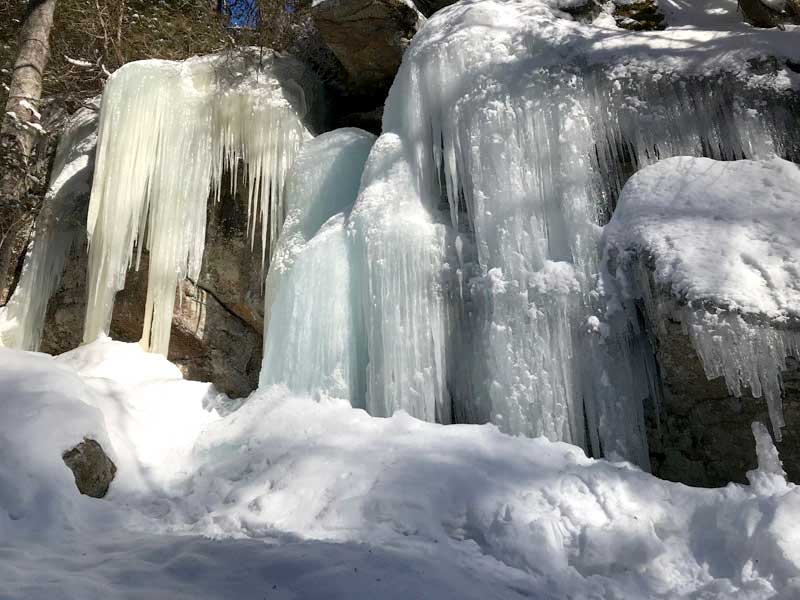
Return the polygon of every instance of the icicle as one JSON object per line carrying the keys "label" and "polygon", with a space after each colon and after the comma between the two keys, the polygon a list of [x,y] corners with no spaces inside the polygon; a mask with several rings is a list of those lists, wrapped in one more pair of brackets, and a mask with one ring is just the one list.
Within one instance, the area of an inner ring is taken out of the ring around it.
{"label": "icicle", "polygon": [[39,348],[49,300],[58,288],[70,249],[79,244],[84,234],[85,206],[83,202],[90,189],[96,139],[97,107],[80,109],[70,120],[60,138],[52,170],[50,185],[35,226],[33,238],[28,251],[18,285],[10,302],[0,310],[0,345],[35,351]]}
{"label": "icicle", "polygon": [[271,55],[262,60],[246,52],[233,57],[217,56],[191,59],[183,62],[147,61],[126,64],[109,80],[103,97],[96,169],[87,225],[89,237],[89,288],[84,340],[89,342],[109,328],[115,293],[123,288],[133,251],[137,246],[137,266],[143,246],[151,253],[142,344],[153,352],[167,353],[176,287],[180,279],[199,277],[205,239],[206,204],[210,193],[217,198],[223,172],[228,169],[235,180],[239,161],[244,161],[250,196],[249,229],[254,240],[257,221],[261,222],[262,251],[266,262],[283,217],[282,192],[284,178],[302,142],[310,137],[301,120],[305,115],[305,101],[297,85],[287,92],[288,83],[276,76],[283,60]]}
{"label": "icicle", "polygon": [[260,385],[282,383],[297,392],[321,392],[349,400],[356,406],[364,407],[364,375],[366,360],[361,304],[350,240],[345,229],[345,214],[355,201],[364,164],[375,137],[359,129],[340,129],[322,135],[305,144],[292,167],[286,184],[285,201],[287,214],[267,277],[265,296],[265,317],[264,356],[260,378]]}

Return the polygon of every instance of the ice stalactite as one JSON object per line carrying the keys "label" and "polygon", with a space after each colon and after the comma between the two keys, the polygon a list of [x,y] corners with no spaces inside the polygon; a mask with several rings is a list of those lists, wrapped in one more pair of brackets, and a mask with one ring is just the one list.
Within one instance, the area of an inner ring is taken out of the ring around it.
{"label": "ice stalactite", "polygon": [[291,59],[245,51],[232,55],[218,55],[175,62],[152,60],[126,64],[110,78],[103,96],[96,167],[87,225],[89,239],[88,300],[84,337],[87,342],[108,331],[116,291],[122,289],[136,249],[136,265],[145,247],[150,253],[147,296],[142,341],[146,349],[167,354],[177,282],[186,277],[197,279],[200,270],[205,240],[206,206],[210,193],[219,197],[222,172],[230,171],[235,187],[240,161],[244,166],[244,179],[249,191],[248,217],[252,240],[258,239],[266,261],[283,220],[282,190],[285,176],[302,143],[310,137],[303,120],[310,116],[310,101],[304,92],[312,88],[303,67]]}
{"label": "ice stalactite", "polygon": [[375,139],[373,135],[357,129],[340,129],[319,136],[305,144],[289,173],[285,193],[286,217],[267,277],[265,297],[265,317],[264,356],[260,379],[261,386],[282,382],[295,392],[323,392],[337,397],[350,399],[354,405],[363,407],[366,355],[363,349],[363,330],[361,305],[351,241],[345,229],[345,219],[356,198],[365,161]]}
{"label": "ice stalactite", "polygon": [[50,185],[36,222],[33,238],[25,259],[19,283],[9,303],[0,310],[0,345],[27,350],[38,350],[44,326],[48,302],[59,286],[67,257],[71,249],[83,240],[85,215],[85,199],[90,190],[96,138],[97,106],[81,108],[69,121],[60,138],[52,168]]}

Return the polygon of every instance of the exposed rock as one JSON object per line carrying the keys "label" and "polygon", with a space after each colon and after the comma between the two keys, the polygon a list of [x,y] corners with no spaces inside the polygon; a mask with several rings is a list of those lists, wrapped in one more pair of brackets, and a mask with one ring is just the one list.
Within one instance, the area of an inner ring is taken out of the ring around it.
{"label": "exposed rock", "polygon": [[[232,396],[245,396],[257,386],[262,350],[263,299],[261,295],[260,250],[258,239],[252,252],[246,231],[246,194],[241,188],[236,197],[226,193],[220,202],[208,204],[206,253],[199,283],[184,282],[179,289],[173,317],[171,345],[168,358],[177,364],[187,378],[213,382],[218,389]],[[45,352],[56,354],[75,348],[81,343],[86,304],[86,277],[87,257],[85,242],[78,244],[67,259],[61,285],[49,303],[40,349]],[[132,342],[141,338],[147,283],[147,256],[145,252],[139,271],[131,269],[126,280],[126,288],[117,295],[110,333],[116,339]],[[89,194],[79,197],[70,197],[70,221],[78,231],[84,227]]]}
{"label": "exposed rock", "polygon": [[647,31],[662,30],[666,28],[666,24],[664,21],[664,15],[658,11],[658,5],[656,0],[628,1],[630,0],[615,0],[613,16],[618,27],[634,31]]}
{"label": "exposed rock", "polygon": [[429,17],[436,12],[444,8],[453,4],[459,0],[414,0],[414,4],[419,11],[426,17]]}
{"label": "exposed rock", "polygon": [[760,0],[739,0],[738,4],[745,21],[756,27],[763,28],[770,28],[777,27],[782,28],[787,24],[796,24],[800,23],[800,0],[784,0],[782,10],[776,10],[777,2],[770,5]]}
{"label": "exposed rock", "polygon": [[[245,396],[257,386],[262,352],[261,322],[263,311],[259,306],[259,283],[252,281],[252,272],[258,273],[258,265],[251,271],[240,266],[249,262],[251,255],[249,245],[245,239],[228,238],[223,248],[212,246],[208,248],[199,286],[185,280],[179,288],[173,316],[170,346],[168,358],[177,364],[187,378],[213,382],[219,390],[234,397]],[[74,348],[81,343],[86,297],[86,246],[75,251],[68,261],[61,287],[49,304],[41,348],[43,352],[55,354]],[[117,294],[110,332],[114,339],[131,342],[138,341],[141,336],[147,285],[147,258],[145,254],[139,271],[131,270],[128,275],[125,289]],[[214,284],[221,284],[223,291],[218,294]],[[209,206],[212,213],[222,206]],[[217,233],[210,227],[210,238]],[[207,274],[211,282],[202,283]],[[260,260],[254,255],[253,259],[256,264]],[[226,275],[214,278],[214,273]]]}
{"label": "exposed rock", "polygon": [[[751,428],[753,421],[771,424],[765,398],[754,398],[749,388],[742,389],[742,397],[737,398],[728,391],[724,378],[707,379],[702,362],[681,321],[682,305],[664,291],[655,304],[654,322],[649,324],[648,331],[656,356],[661,397],[647,408],[647,426],[652,472],[659,477],[698,486],[723,486],[730,482],[747,483],[746,472],[758,466]],[[788,358],[788,371],[783,373],[784,392],[783,409],[786,426],[782,431],[782,441],[776,443],[790,480],[800,481],[800,364]]]}
{"label": "exposed rock", "polygon": [[83,442],[63,453],[62,458],[74,475],[76,485],[81,494],[100,499],[106,495],[116,473],[116,467],[98,442],[86,437]]}
{"label": "exposed rock", "polygon": [[325,0],[312,7],[312,18],[322,38],[344,67],[351,80],[351,92],[355,95],[376,97],[383,101],[401,62],[403,53],[419,26],[422,16],[413,5],[402,0]]}

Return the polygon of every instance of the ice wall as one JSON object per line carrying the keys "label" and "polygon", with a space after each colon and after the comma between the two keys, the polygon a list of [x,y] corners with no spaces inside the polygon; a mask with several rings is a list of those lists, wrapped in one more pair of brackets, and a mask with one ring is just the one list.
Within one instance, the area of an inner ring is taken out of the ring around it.
{"label": "ice wall", "polygon": [[445,274],[448,264],[448,243],[453,241],[450,229],[436,212],[430,210],[431,198],[421,192],[409,159],[408,148],[397,135],[383,134],[373,148],[363,174],[361,191],[349,219],[349,230],[353,238],[356,266],[361,290],[368,361],[366,373],[366,409],[375,416],[390,416],[401,408],[419,419],[450,423],[453,410],[447,384],[447,345],[451,327]]}
{"label": "ice wall", "polygon": [[26,256],[18,285],[9,303],[0,309],[0,346],[37,351],[40,344],[48,303],[60,284],[66,258],[71,249],[82,241],[84,232],[85,210],[85,199],[90,190],[96,140],[97,106],[81,108],[70,120],[61,135],[54,160],[49,188],[36,222],[33,237]]}
{"label": "ice wall", "polygon": [[364,375],[366,363],[360,292],[351,241],[345,228],[345,217],[356,200],[363,167],[376,136],[357,129],[341,129],[318,136],[304,145],[289,173],[285,193],[286,216],[266,280],[264,355],[260,379],[261,385],[283,383],[293,391],[307,393],[319,391],[350,400],[356,406],[364,407]]}
{"label": "ice wall", "polygon": [[[282,192],[285,176],[302,143],[311,136],[302,121],[309,116],[308,77],[300,63],[268,53],[246,52],[197,58],[181,62],[150,60],[126,64],[109,79],[103,98],[95,174],[87,224],[89,240],[88,299],[84,338],[87,342],[108,331],[115,293],[124,287],[126,271],[146,247],[150,254],[147,297],[142,342],[147,349],[166,354],[177,282],[186,277],[197,279],[202,261],[205,237],[206,203],[211,192],[218,196],[223,171],[231,172],[233,185],[247,184],[249,192],[248,214],[251,237],[259,240],[266,261],[282,224],[284,207]],[[239,164],[243,164],[243,182],[238,182]]]}
{"label": "ice wall", "polygon": [[[639,327],[610,310],[599,283],[599,234],[622,184],[635,170],[666,156],[685,154],[731,159],[787,153],[786,132],[796,128],[788,115],[764,110],[764,87],[780,96],[783,74],[743,80],[739,64],[748,64],[740,43],[721,35],[729,54],[702,44],[703,34],[678,34],[666,45],[662,33],[640,34],[575,23],[539,2],[511,3],[486,0],[456,4],[435,14],[412,40],[386,104],[383,139],[393,139],[395,159],[365,173],[360,201],[369,199],[372,244],[361,253],[371,268],[366,280],[373,284],[364,307],[371,361],[367,379],[370,401],[388,409],[405,408],[417,416],[431,418],[421,407],[442,405],[447,394],[456,420],[493,421],[505,431],[573,442],[591,448],[595,454],[623,456],[645,466],[648,462],[641,401],[656,394],[652,357]],[[441,225],[444,232],[419,245],[424,228],[390,239],[407,213]],[[407,374],[420,385],[395,384]],[[403,169],[394,186],[388,173]],[[381,141],[372,152],[377,165]]]}

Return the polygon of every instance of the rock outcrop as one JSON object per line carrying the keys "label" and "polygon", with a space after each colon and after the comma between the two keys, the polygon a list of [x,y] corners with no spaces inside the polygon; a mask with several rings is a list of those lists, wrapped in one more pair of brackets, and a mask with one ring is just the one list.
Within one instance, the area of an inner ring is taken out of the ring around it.
{"label": "rock outcrop", "polygon": [[102,498],[107,494],[109,487],[115,476],[117,469],[114,463],[107,455],[99,443],[92,439],[87,438],[73,448],[63,453],[62,458],[65,463],[73,473],[76,485],[81,494],[95,498]]}
{"label": "rock outcrop", "polygon": [[[730,393],[723,377],[708,380],[702,361],[691,341],[682,318],[681,304],[664,292],[658,298],[655,322],[648,327],[658,367],[660,398],[648,406],[647,417],[648,440],[653,474],[663,478],[698,486],[723,486],[732,481],[747,484],[746,472],[756,467],[757,459],[752,439],[751,424],[756,421],[771,426],[767,403],[763,397],[755,398],[750,388],[743,388],[741,398]],[[788,370],[783,373],[783,412],[786,425],[783,429],[782,440],[776,443],[790,480],[800,481],[800,363],[788,357]]]}
{"label": "rock outcrop", "polygon": [[325,0],[312,7],[313,21],[322,38],[344,67],[350,79],[350,95],[379,98],[382,105],[402,59],[402,55],[422,20],[422,16],[413,4],[400,0]]}

